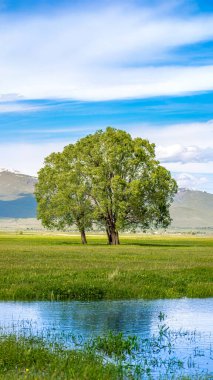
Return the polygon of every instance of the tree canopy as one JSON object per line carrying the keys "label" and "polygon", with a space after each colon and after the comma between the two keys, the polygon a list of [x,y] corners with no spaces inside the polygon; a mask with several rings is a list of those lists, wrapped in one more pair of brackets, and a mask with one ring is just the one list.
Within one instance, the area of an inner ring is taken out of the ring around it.
{"label": "tree canopy", "polygon": [[144,139],[140,138],[133,139],[127,132],[109,127],[104,131],[100,130],[79,140],[75,144],[71,144],[65,147],[62,153],[53,153],[45,159],[45,165],[39,172],[35,195],[38,203],[38,216],[46,227],[54,227],[60,229],[75,223],[82,235],[82,243],[86,242],[85,231],[95,223],[106,230],[109,244],[119,244],[119,231],[123,230],[134,231],[137,227],[146,230],[151,227],[161,227],[166,228],[170,223],[169,207],[177,190],[177,185],[169,171],[159,164],[155,157],[155,145]]}

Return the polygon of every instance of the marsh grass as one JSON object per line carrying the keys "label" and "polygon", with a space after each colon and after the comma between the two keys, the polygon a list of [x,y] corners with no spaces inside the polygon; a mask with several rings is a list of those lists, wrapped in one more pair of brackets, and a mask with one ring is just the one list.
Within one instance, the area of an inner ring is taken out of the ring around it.
{"label": "marsh grass", "polygon": [[189,237],[181,237],[125,236],[121,237],[122,244],[118,246],[107,246],[105,237],[99,236],[88,236],[88,246],[81,246],[79,238],[75,236],[60,236],[0,234],[0,300],[90,300],[113,299],[135,299],[142,298],[146,299],[192,297],[213,297],[213,291],[212,281],[213,277],[212,264],[213,260],[213,238]]}
{"label": "marsh grass", "polygon": [[[121,333],[115,334],[109,332],[103,336],[95,338],[86,343],[86,348],[99,355],[101,354],[104,358],[112,359],[113,361],[121,371],[125,378],[138,379],[162,379],[166,380],[189,379],[210,379],[212,375],[205,366],[204,363],[210,363],[212,359],[211,346],[209,347],[210,351],[206,352],[199,347],[201,337],[196,332],[178,331],[171,331],[164,321],[166,316],[161,312],[159,316],[158,332],[150,338],[140,338],[136,336],[125,336]],[[184,346],[188,345],[188,350],[179,357],[176,352],[176,344],[180,345],[180,340]],[[199,362],[201,356],[203,363]]]}
{"label": "marsh grass", "polygon": [[41,339],[16,337],[12,335],[7,337],[3,337],[0,341],[0,379],[12,380],[21,379],[55,379],[59,380],[64,379],[77,379],[89,379],[93,380],[100,379],[117,379],[121,378],[120,369],[110,363],[103,365],[101,358],[91,352],[71,350],[66,350],[59,346],[55,345],[53,347],[49,346],[44,342]]}
{"label": "marsh grass", "polygon": [[[114,334],[110,331],[104,335],[88,339],[90,340],[81,339],[70,336],[70,343],[74,348],[67,348],[66,344],[59,343],[57,335],[52,336],[51,340],[38,337],[32,334],[18,336],[14,334],[8,335],[3,334],[0,338],[0,379],[12,380],[19,379],[65,379],[85,379],[89,380],[102,379],[133,379],[147,379],[151,380],[162,379],[166,380],[187,379],[211,379],[211,373],[204,369],[200,369],[199,364],[196,360],[200,353],[195,350],[187,356],[183,358],[176,357],[174,353],[174,347],[177,340],[181,338],[185,339],[185,344],[190,337],[190,341],[195,347],[199,342],[199,336],[197,341],[196,333],[193,334],[193,338],[186,332],[172,332],[164,322],[163,313],[159,318],[158,333],[150,338],[139,338],[135,336],[125,336],[121,333]],[[210,360],[206,356],[205,361]]]}

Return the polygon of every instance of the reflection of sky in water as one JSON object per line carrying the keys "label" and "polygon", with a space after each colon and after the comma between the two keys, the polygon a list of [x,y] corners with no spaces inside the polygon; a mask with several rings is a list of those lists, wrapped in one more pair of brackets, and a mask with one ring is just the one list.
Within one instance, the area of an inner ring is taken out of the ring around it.
{"label": "reflection of sky in water", "polygon": [[14,325],[21,321],[30,321],[37,324],[37,328],[40,329],[55,326],[62,330],[84,335],[96,335],[111,330],[117,333],[121,331],[125,334],[136,334],[142,336],[147,336],[151,335],[157,331],[158,319],[159,312],[165,313],[165,323],[173,330],[178,330],[199,331],[203,333],[213,332],[213,299],[184,299],[175,300],[160,300],[146,301],[142,300],[118,301],[80,302],[79,301],[67,302],[0,302],[0,326],[7,326]]}
{"label": "reflection of sky in water", "polygon": [[184,298],[179,300],[164,300],[156,301],[158,304],[158,308],[166,314],[166,322],[172,330],[181,328],[185,330],[191,330],[189,331],[200,330],[203,332],[213,332],[213,299],[190,299]]}
{"label": "reflection of sky in water", "polygon": [[[68,344],[71,335],[77,336],[81,336],[85,339],[103,334],[110,330],[115,333],[122,332],[126,335],[136,335],[142,338],[151,338],[153,334],[157,335],[159,322],[158,316],[161,313],[165,314],[165,320],[161,323],[165,323],[172,331],[182,331],[182,335],[177,335],[177,339],[174,342],[175,356],[181,359],[185,357],[196,357],[196,364],[200,371],[205,370],[213,371],[213,352],[211,348],[213,332],[213,299],[184,299],[175,300],[160,300],[148,301],[138,300],[128,301],[68,302],[0,302],[0,325],[3,329],[3,332],[10,332],[40,335],[49,339],[60,336],[59,340]],[[183,333],[187,330],[187,335]]]}

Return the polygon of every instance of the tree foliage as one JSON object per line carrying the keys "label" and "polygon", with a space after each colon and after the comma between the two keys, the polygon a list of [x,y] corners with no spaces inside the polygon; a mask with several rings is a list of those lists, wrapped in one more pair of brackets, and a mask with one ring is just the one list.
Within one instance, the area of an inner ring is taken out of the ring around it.
{"label": "tree foliage", "polygon": [[65,148],[63,153],[53,153],[46,158],[44,167],[39,171],[38,180],[35,190],[35,194],[38,205],[37,214],[43,225],[48,228],[64,229],[75,224],[81,234],[82,244],[86,243],[86,237],[85,230],[92,227],[92,213],[93,209],[88,194],[87,188],[81,173],[78,167],[75,155],[75,150],[73,145],[69,145],[69,149]]}
{"label": "tree foliage", "polygon": [[119,230],[134,230],[138,227],[145,230],[153,226],[166,228],[171,221],[169,213],[169,207],[177,190],[177,186],[175,181],[167,170],[159,164],[155,157],[155,146],[148,141],[140,138],[133,139],[129,134],[124,131],[109,127],[104,131],[100,130],[79,140],[75,144],[67,145],[62,153],[52,154],[46,158],[44,167],[40,170],[38,183],[36,187],[36,196],[38,203],[38,216],[46,226],[60,228],[75,223],[80,231],[84,231],[92,226],[93,221],[106,229],[109,244],[119,244]]}

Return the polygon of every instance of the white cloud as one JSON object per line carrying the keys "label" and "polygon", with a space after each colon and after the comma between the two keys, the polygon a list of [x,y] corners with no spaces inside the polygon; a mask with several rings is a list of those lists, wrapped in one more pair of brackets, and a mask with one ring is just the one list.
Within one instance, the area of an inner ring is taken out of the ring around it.
{"label": "white cloud", "polygon": [[49,106],[41,105],[41,106],[23,103],[15,102],[17,103],[7,103],[5,102],[1,103],[0,101],[0,114],[5,113],[11,113],[34,112],[46,109]]}
{"label": "white cloud", "polygon": [[36,175],[38,170],[42,167],[45,157],[54,152],[62,151],[65,145],[67,145],[72,142],[65,141],[58,143],[34,143],[36,144],[28,143],[14,143],[0,144],[0,168],[9,168],[11,167],[19,171],[24,174]]}
{"label": "white cloud", "polygon": [[201,149],[200,147],[196,146],[189,146],[187,147],[180,144],[175,144],[173,145],[164,147],[159,145],[156,149],[156,153],[157,157],[160,161],[164,163],[167,162],[179,162],[183,163],[192,162],[208,162],[213,161],[213,148],[207,148]]}
{"label": "white cloud", "polygon": [[207,174],[205,173],[212,174],[213,172],[213,160],[206,163],[198,163],[190,162],[183,164],[178,162],[176,163],[170,162],[166,163],[162,163],[169,171],[179,173],[185,172],[192,173],[200,173]]}
{"label": "white cloud", "polygon": [[[50,128],[30,129],[30,131],[31,134],[40,134],[38,135],[46,134],[50,134],[52,135],[66,133],[82,133],[80,132],[91,133],[94,129],[94,127],[92,126],[86,126],[84,127],[76,127],[58,128]],[[22,129],[22,133],[26,133],[29,132],[29,130],[26,130]]]}
{"label": "white cloud", "polygon": [[173,124],[164,126],[160,125],[146,125],[136,126],[130,129],[131,134],[136,137],[136,136],[140,136],[144,138],[148,138],[151,142],[155,142],[156,146],[166,147],[174,145],[174,142],[179,145],[188,147],[192,146],[196,146],[203,149],[208,148],[213,148],[213,121],[211,120],[207,122],[187,123]]}
{"label": "white cloud", "polygon": [[213,122],[211,119],[210,121],[201,123],[186,123],[163,126],[143,125],[135,127],[129,130],[134,137],[138,136],[149,139],[150,142],[154,142],[156,145],[156,155],[160,162],[169,170],[174,173],[183,173],[198,174],[213,173]]}
{"label": "white cloud", "polygon": [[206,185],[209,181],[207,177],[198,175],[197,176],[187,173],[182,173],[178,175],[177,174],[176,178],[179,188],[180,188],[199,189]]}
{"label": "white cloud", "polygon": [[[213,16],[179,16],[177,11],[170,7],[154,7],[146,8],[142,6],[138,7],[124,3],[123,5],[114,5],[92,7],[79,10],[75,8],[55,13],[30,15],[26,13],[17,18],[13,15],[0,15],[0,63],[1,91],[5,94],[17,93],[29,99],[42,98],[69,98],[89,100],[117,99],[133,97],[144,97],[156,95],[179,94],[187,92],[207,90],[213,89],[213,66],[195,67],[161,66],[168,56],[172,56],[174,48],[190,44],[213,39]],[[160,63],[160,67],[152,66]]]}
{"label": "white cloud", "polygon": [[18,100],[23,100],[23,98],[20,94],[12,93],[7,93],[5,94],[1,94],[0,97],[0,101],[1,103],[12,101],[10,102],[20,101]]}

